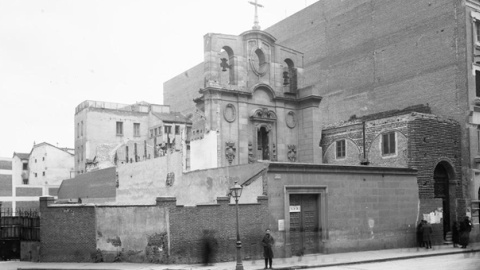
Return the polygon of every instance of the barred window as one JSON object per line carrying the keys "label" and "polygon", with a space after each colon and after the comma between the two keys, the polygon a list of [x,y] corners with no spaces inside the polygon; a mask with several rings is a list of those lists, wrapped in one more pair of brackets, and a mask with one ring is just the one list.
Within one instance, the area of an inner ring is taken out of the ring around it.
{"label": "barred window", "polygon": [[345,158],[346,154],[346,149],[345,140],[339,140],[337,141],[336,142],[336,158]]}
{"label": "barred window", "polygon": [[382,137],[382,154],[385,155],[389,155],[394,154],[396,153],[396,149],[395,132],[388,132],[390,133],[383,134]]}

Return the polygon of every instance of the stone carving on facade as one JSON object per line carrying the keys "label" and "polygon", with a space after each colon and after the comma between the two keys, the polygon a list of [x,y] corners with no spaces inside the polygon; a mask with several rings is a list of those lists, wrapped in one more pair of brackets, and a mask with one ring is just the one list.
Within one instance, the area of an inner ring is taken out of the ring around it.
{"label": "stone carving on facade", "polygon": [[288,150],[287,157],[290,162],[295,162],[297,158],[297,153],[296,146],[294,145],[288,145]]}
{"label": "stone carving on facade", "polygon": [[291,129],[295,127],[297,122],[295,113],[293,111],[289,111],[286,116],[286,124],[290,129],[291,127]]}
{"label": "stone carving on facade", "polygon": [[265,127],[265,129],[268,133],[269,132],[272,130],[273,126],[270,124],[260,123],[256,123],[255,126],[256,129],[259,130],[261,129],[259,128]]}
{"label": "stone carving on facade", "polygon": [[248,144],[248,163],[254,163],[255,161],[254,153],[253,152],[253,144],[254,143],[250,142]]}
{"label": "stone carving on facade", "polygon": [[175,180],[175,176],[174,172],[171,172],[167,174],[166,185],[167,186],[173,186]]}
{"label": "stone carving on facade", "polygon": [[277,161],[277,156],[276,145],[274,142],[272,145],[272,159],[270,160],[274,161]]}
{"label": "stone carving on facade", "polygon": [[227,122],[234,122],[236,118],[236,109],[234,105],[230,103],[226,105],[224,111],[224,117]]}
{"label": "stone carving on facade", "polygon": [[275,112],[271,110],[268,110],[268,108],[258,108],[260,109],[256,109],[252,114],[251,117],[253,120],[266,121],[275,121],[277,120],[277,116]]}
{"label": "stone carving on facade", "polygon": [[226,142],[225,154],[228,161],[230,166],[235,158],[236,152],[235,143],[233,142]]}

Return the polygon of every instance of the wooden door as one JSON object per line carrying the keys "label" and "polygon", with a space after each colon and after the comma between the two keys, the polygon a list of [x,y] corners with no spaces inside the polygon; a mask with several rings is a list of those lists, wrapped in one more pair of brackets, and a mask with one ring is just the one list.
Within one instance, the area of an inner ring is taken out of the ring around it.
{"label": "wooden door", "polygon": [[319,252],[319,246],[321,231],[319,224],[318,194],[290,194],[290,239],[292,250],[292,255],[300,256],[306,254]]}

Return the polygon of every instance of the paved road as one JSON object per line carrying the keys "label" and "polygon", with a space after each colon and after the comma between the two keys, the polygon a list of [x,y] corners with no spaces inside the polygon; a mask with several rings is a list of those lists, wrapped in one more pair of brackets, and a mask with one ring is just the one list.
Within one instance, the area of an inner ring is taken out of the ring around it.
{"label": "paved road", "polygon": [[480,252],[475,253],[471,253],[437,256],[404,260],[398,260],[383,262],[366,264],[344,265],[346,266],[328,267],[314,268],[312,269],[325,270],[401,270],[423,270],[427,269],[444,270],[480,270]]}

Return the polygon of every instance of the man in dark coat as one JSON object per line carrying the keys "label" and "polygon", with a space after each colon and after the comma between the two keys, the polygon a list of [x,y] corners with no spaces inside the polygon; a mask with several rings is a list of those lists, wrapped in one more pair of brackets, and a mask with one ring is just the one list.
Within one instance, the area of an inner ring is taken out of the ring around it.
{"label": "man in dark coat", "polygon": [[464,218],[460,225],[460,237],[459,242],[461,246],[461,248],[466,248],[469,243],[469,236],[472,226],[468,216]]}
{"label": "man in dark coat", "polygon": [[423,241],[426,248],[427,249],[432,248],[431,241],[431,236],[433,231],[432,227],[427,221],[423,221],[422,229],[423,235]]}
{"label": "man in dark coat", "polygon": [[453,247],[457,247],[459,243],[459,233],[460,235],[459,229],[459,223],[456,221],[454,221],[452,227],[452,235]]}
{"label": "man in dark coat", "polygon": [[267,228],[266,233],[262,240],[262,244],[264,248],[265,270],[266,269],[267,269],[269,264],[269,268],[272,269],[272,264],[273,252],[272,248],[274,244],[274,240],[272,236],[270,234],[270,230],[268,229]]}

